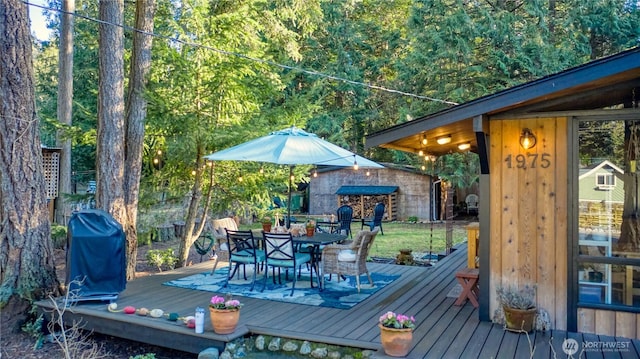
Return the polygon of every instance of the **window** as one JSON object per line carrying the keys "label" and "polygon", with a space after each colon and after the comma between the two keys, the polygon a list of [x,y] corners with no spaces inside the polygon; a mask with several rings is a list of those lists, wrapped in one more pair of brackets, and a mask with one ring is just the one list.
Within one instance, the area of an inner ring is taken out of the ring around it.
{"label": "window", "polygon": [[605,174],[597,174],[596,179],[596,183],[597,187],[603,189],[601,188],[607,189],[615,186],[615,176],[612,174],[607,174],[609,173]]}
{"label": "window", "polygon": [[[640,220],[630,215],[623,215],[625,208],[640,211],[638,194],[625,193],[625,190],[633,190],[634,186],[625,186],[625,182],[638,183],[640,176],[638,172],[632,172],[625,169],[633,168],[626,152],[629,140],[625,133],[640,130],[640,121],[608,120],[604,121],[580,121],[578,130],[579,162],[578,197],[577,201],[578,231],[577,235],[578,241],[577,273],[578,307],[596,306],[601,309],[603,305],[636,312],[640,310],[640,238],[627,231],[621,231],[624,226],[635,228],[635,233],[640,230]],[[632,201],[630,205],[624,201]]]}

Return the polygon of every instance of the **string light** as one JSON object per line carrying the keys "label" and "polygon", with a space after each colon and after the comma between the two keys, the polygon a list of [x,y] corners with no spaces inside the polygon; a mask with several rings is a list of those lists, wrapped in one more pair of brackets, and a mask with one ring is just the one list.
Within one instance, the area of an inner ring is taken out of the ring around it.
{"label": "string light", "polygon": [[354,170],[358,170],[359,168],[355,155],[354,156],[354,164],[353,166]]}
{"label": "string light", "polygon": [[427,145],[428,141],[426,135],[427,134],[423,134],[422,141],[422,145]]}

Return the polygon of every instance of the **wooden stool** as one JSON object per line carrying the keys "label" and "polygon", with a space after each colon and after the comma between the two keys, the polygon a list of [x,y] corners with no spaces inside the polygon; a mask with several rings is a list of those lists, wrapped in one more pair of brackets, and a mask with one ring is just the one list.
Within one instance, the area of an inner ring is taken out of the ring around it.
{"label": "wooden stool", "polygon": [[454,304],[458,306],[465,304],[467,299],[471,302],[474,307],[478,308],[479,305],[478,300],[478,294],[479,290],[478,286],[479,270],[476,268],[465,268],[460,270],[456,273],[456,277],[458,281],[462,287],[462,291],[457,299]]}

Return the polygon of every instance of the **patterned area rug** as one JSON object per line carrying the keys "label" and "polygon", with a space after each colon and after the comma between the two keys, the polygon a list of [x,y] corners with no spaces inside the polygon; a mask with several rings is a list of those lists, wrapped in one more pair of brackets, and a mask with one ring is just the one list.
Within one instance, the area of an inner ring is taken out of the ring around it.
{"label": "patterned area rug", "polygon": [[305,270],[301,272],[301,277],[297,279],[294,294],[290,297],[292,284],[291,275],[286,281],[284,270],[281,275],[283,284],[273,283],[270,271],[266,286],[263,291],[263,273],[258,273],[255,288],[251,291],[251,283],[252,273],[251,269],[247,268],[247,280],[243,279],[242,268],[239,269],[240,275],[236,274],[227,287],[223,287],[228,273],[228,267],[217,268],[213,276],[209,272],[192,275],[187,277],[163,283],[165,285],[224,294],[228,293],[234,296],[241,296],[269,300],[342,309],[349,309],[390,283],[397,279],[400,275],[387,275],[376,273],[371,273],[374,285],[370,285],[365,274],[360,277],[361,286],[361,293],[357,293],[355,276],[347,276],[345,280],[338,281],[335,273],[328,282],[325,278],[325,288],[320,292],[317,286],[317,279],[314,272],[314,288],[310,288],[309,272]]}

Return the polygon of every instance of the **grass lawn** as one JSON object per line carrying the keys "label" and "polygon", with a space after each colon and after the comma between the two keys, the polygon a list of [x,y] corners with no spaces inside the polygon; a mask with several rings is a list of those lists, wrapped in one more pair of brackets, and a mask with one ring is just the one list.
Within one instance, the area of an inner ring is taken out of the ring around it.
{"label": "grass lawn", "polygon": [[[373,244],[370,255],[374,257],[380,257],[395,258],[399,253],[399,249],[410,249],[414,252],[425,253],[431,252],[435,254],[445,251],[447,231],[444,223],[408,223],[392,222],[390,223],[383,223],[384,235],[378,234]],[[466,221],[453,221],[451,237],[454,246],[467,240]],[[353,224],[352,229],[356,232],[360,229],[360,225]]]}
{"label": "grass lawn", "polygon": [[[399,253],[400,249],[411,249],[414,253],[432,253],[437,254],[443,252],[446,246],[446,225],[443,223],[415,223],[389,222],[383,224],[384,236],[380,232],[376,237],[370,253],[370,257],[395,258]],[[469,221],[452,221],[452,242],[454,246],[467,240],[467,232],[466,227]],[[353,222],[351,228],[354,235],[360,230],[361,226],[360,222]],[[250,226],[253,229],[261,228],[259,223]]]}

